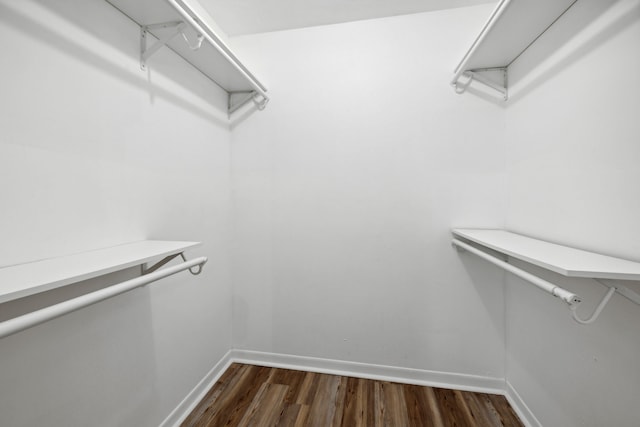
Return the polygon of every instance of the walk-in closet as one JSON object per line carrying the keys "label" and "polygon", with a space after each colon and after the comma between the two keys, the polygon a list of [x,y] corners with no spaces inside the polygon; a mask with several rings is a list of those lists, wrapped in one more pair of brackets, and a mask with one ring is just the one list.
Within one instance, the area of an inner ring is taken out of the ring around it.
{"label": "walk-in closet", "polygon": [[640,42],[640,0],[19,0],[0,1],[0,427],[408,426],[461,427],[640,427]]}

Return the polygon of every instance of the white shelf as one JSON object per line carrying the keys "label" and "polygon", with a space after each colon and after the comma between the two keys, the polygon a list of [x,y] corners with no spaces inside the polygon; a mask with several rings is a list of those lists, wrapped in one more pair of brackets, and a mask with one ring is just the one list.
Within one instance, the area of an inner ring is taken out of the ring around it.
{"label": "white shelf", "polygon": [[[488,69],[500,69],[507,70],[510,64],[523,52],[565,12],[574,4],[576,0],[501,0],[480,33],[455,70],[455,75],[452,83],[455,87],[463,73],[467,73],[467,77],[475,72],[479,73]],[[504,94],[506,100],[506,82],[504,83]],[[483,83],[482,77],[478,76],[477,80]]]}
{"label": "white shelf", "polygon": [[452,229],[454,235],[512,257],[555,272],[564,276],[600,279],[635,280],[640,280],[640,263],[617,258],[568,247],[531,238],[503,230],[479,229]]}
{"label": "white shelf", "polygon": [[[241,93],[254,93],[259,95],[265,104],[268,99],[265,87],[240,61],[216,33],[209,22],[210,18],[203,12],[197,10],[184,0],[105,0],[142,27],[152,25],[180,21],[186,24],[185,34],[191,39],[190,43],[195,44],[197,34],[204,36],[204,41],[199,49],[192,50],[182,36],[178,35],[167,41],[166,45],[231,95]],[[149,29],[149,32],[158,39],[176,29],[174,27]],[[152,67],[153,59],[148,60]],[[149,39],[148,44],[153,44]]]}
{"label": "white shelf", "polygon": [[145,263],[158,258],[181,253],[187,249],[200,245],[200,242],[156,241],[149,240],[130,243],[86,252],[78,254],[32,262],[8,267],[0,268],[0,303],[5,302],[43,292]]}

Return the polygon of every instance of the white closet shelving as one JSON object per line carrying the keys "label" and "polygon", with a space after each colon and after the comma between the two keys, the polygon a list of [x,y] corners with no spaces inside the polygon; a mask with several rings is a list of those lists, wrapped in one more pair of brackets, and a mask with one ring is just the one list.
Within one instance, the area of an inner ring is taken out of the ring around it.
{"label": "white closet shelving", "polygon": [[[640,281],[640,263],[568,247],[536,239],[499,229],[453,229],[452,233],[454,237],[452,244],[462,250],[468,251],[526,280],[566,302],[571,308],[574,319],[580,323],[590,323],[595,320],[613,294],[617,292],[640,305],[640,294],[619,283],[622,281]],[[578,317],[575,310],[582,300],[579,296],[510,264],[509,258],[520,260],[567,277],[588,278],[596,280],[610,289],[589,319],[585,320]],[[488,249],[501,254],[497,256],[480,248]],[[615,283],[604,282],[601,280],[615,280]]]}
{"label": "white closet shelving", "polygon": [[197,242],[163,241],[153,241],[149,240],[131,243],[60,257],[0,268],[0,303],[9,301],[43,292],[131,267],[144,264],[150,261],[163,257],[178,255],[188,249],[201,245]]}
{"label": "white closet shelving", "polygon": [[[207,261],[206,256],[187,261],[183,254],[184,250],[200,244],[196,242],[149,241],[141,241],[77,254],[12,266],[0,269],[0,303],[36,294],[138,265],[142,266],[141,275],[137,277],[55,304],[0,322],[0,338],[6,337],[70,313],[149,284],[188,269],[194,275],[200,274],[203,266]],[[185,262],[168,267],[159,268],[180,255]],[[152,260],[158,261],[152,266],[146,269],[146,263]]]}
{"label": "white closet shelving", "polygon": [[640,263],[589,252],[539,240],[503,230],[479,229],[454,229],[453,234],[509,256],[552,271],[567,277],[574,277],[608,279],[629,280],[640,280]]}
{"label": "white closet shelving", "polygon": [[[462,93],[474,81],[484,84],[499,92],[506,100],[508,96],[508,69],[511,64],[552,25],[574,4],[577,0],[501,0],[479,34],[454,71],[454,77],[451,83],[458,93]],[[500,73],[502,83],[497,83],[495,77],[489,79],[489,73]]]}
{"label": "white closet shelving", "polygon": [[[266,93],[267,89],[235,55],[216,33],[209,22],[210,18],[184,0],[105,0],[141,26],[140,54],[141,68],[145,68],[151,55],[161,47],[166,46],[172,50],[227,92],[229,96],[228,113],[232,113],[248,102],[254,100],[260,109],[264,108],[269,99]],[[146,37],[150,33],[154,38]]]}

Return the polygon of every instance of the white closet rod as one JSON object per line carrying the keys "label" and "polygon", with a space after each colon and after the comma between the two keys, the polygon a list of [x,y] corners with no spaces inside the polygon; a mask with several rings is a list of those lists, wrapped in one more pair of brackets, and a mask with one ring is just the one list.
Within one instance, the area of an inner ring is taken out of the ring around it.
{"label": "white closet rod", "polygon": [[213,31],[203,28],[200,24],[197,19],[190,15],[185,9],[188,8],[181,0],[167,0],[182,16],[186,20],[202,35],[204,36],[215,49],[247,79],[253,88],[263,99],[260,103],[264,105],[268,102],[269,98],[266,94],[266,89],[259,84],[255,78],[238,60],[218,37]]}
{"label": "white closet rod", "polygon": [[505,86],[501,86],[498,84],[486,78],[477,72],[473,71],[465,71],[462,75],[468,78],[467,82],[459,86],[459,81],[456,83],[455,88],[456,93],[460,94],[464,93],[474,80],[500,93],[505,101],[508,100],[508,90],[506,86],[506,77],[505,80]]}
{"label": "white closet rod", "polygon": [[452,239],[452,244],[458,247],[470,252],[487,261],[533,284],[539,288],[561,299],[571,306],[578,304],[582,301],[580,297],[565,289],[551,283],[523,270],[497,258],[482,251],[464,242],[457,239]]}
{"label": "white closet rod", "polygon": [[493,11],[480,33],[457,67],[456,67],[454,76],[451,82],[451,86],[457,87],[458,81],[461,76],[466,71],[466,65],[491,30],[494,25],[498,22],[500,17],[508,7],[511,0],[501,0]]}
{"label": "white closet rod", "polygon": [[189,261],[184,262],[178,265],[166,268],[90,293],[38,310],[16,317],[0,323],[0,339],[64,315],[91,305],[156,281],[198,265],[203,266],[207,261],[207,257],[200,257]]}

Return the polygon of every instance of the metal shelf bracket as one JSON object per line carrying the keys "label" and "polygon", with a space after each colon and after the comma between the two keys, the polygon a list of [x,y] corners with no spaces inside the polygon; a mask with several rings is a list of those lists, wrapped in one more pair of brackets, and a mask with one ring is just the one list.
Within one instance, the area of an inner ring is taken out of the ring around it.
{"label": "metal shelf bracket", "polygon": [[[146,70],[146,63],[149,58],[162,47],[166,45],[169,41],[179,34],[181,34],[185,24],[181,21],[174,21],[170,22],[155,24],[140,26],[140,66],[142,70]],[[167,32],[164,36],[159,38],[151,47],[147,47],[147,33],[155,29],[166,29],[169,28],[173,28],[174,32]]]}
{"label": "metal shelf bracket", "polygon": [[571,307],[572,316],[575,321],[581,324],[589,324],[595,321],[614,293],[618,293],[636,304],[640,305],[640,294],[621,284],[606,280],[593,279],[609,289],[601,301],[595,309],[592,315],[587,319],[583,319],[579,318],[576,311],[577,307]]}
{"label": "metal shelf bracket", "polygon": [[[187,260],[183,252],[178,253],[167,256],[153,265],[148,268],[146,263],[141,266],[141,271],[142,275],[146,275],[154,272],[169,262],[173,259],[177,257],[181,257],[185,263]],[[193,275],[199,275],[202,271],[202,264],[188,268],[189,272]],[[197,267],[197,271],[193,269]]]}
{"label": "metal shelf bracket", "polygon": [[613,295],[617,293],[625,297],[636,304],[640,305],[640,294],[630,289],[616,280],[592,278],[595,281],[608,288],[607,292],[589,317],[585,319],[579,317],[577,311],[582,301],[579,296],[569,291],[517,267],[509,263],[509,256],[504,259],[499,258],[501,254],[495,255],[493,250],[489,248],[482,250],[466,242],[453,238],[452,243],[453,247],[460,251],[467,251],[529,282],[566,302],[573,318],[578,323],[584,325],[593,323],[599,316]]}
{"label": "metal shelf bracket", "polygon": [[[181,21],[173,21],[168,22],[141,26],[140,39],[140,65],[142,70],[146,70],[146,62],[151,56],[176,36],[181,35],[185,41],[188,47],[192,50],[197,50],[201,47],[204,40],[204,35],[198,33],[195,43],[192,43],[187,36],[184,31],[186,24]],[[151,46],[147,48],[147,34],[154,30],[158,30],[159,29],[172,29],[175,31],[167,32],[161,37]]]}
{"label": "metal shelf bracket", "polygon": [[[468,78],[465,82],[460,82],[459,76],[452,84],[457,94],[461,94],[465,92],[474,80],[500,93],[504,101],[508,100],[508,76],[507,67],[498,67],[494,68],[484,68],[464,71],[461,76]],[[494,72],[496,71],[501,72],[503,81],[501,85],[485,77],[482,73],[490,72]]]}
{"label": "metal shelf bracket", "polygon": [[616,291],[616,287],[611,286],[609,289],[590,317],[587,319],[582,319],[577,315],[577,311],[578,305],[570,306],[573,319],[577,322],[581,324],[589,324],[594,322],[599,316],[601,312],[604,308],[610,299]]}
{"label": "metal shelf bracket", "polygon": [[253,101],[256,105],[259,110],[264,110],[270,99],[262,95],[256,91],[244,91],[242,92],[230,92],[228,96],[228,114],[230,115],[241,108],[249,102]]}

